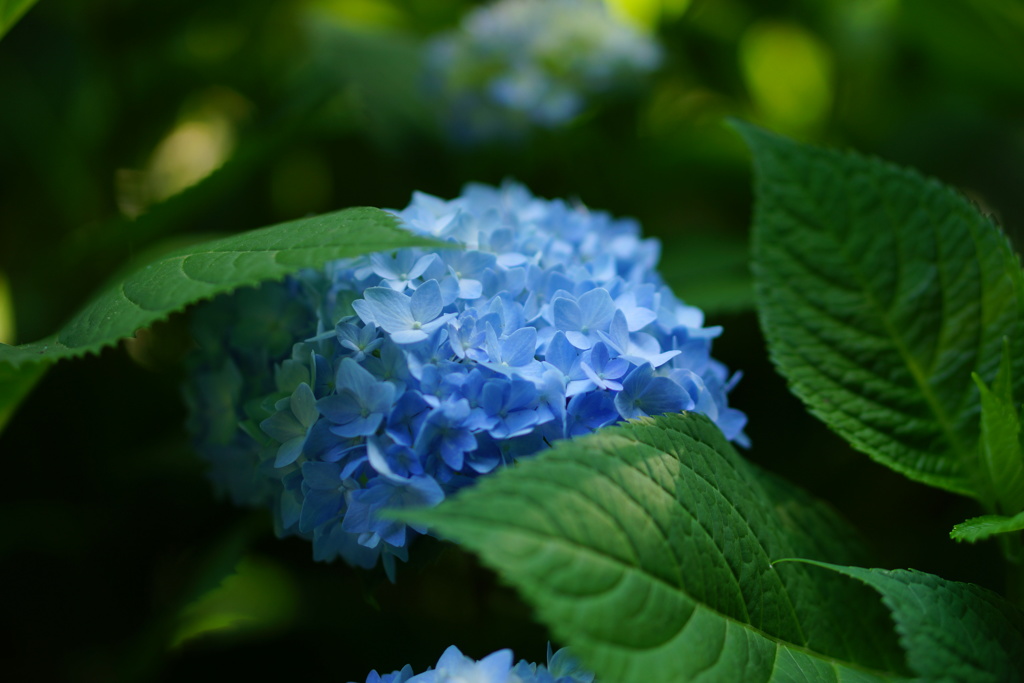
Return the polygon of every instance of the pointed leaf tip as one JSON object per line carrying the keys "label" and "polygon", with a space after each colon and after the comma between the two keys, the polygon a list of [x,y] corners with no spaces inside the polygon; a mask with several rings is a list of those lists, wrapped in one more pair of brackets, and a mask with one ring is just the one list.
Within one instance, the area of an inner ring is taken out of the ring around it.
{"label": "pointed leaf tip", "polygon": [[0,362],[17,368],[24,364],[51,363],[61,359],[95,353],[198,301],[268,280],[280,279],[303,268],[318,267],[330,260],[407,246],[452,246],[416,235],[399,227],[397,216],[375,208],[358,207],[288,222],[189,247],[163,256],[142,266],[122,280],[113,283],[92,300],[54,337],[20,346],[0,345]]}
{"label": "pointed leaf tip", "polygon": [[1011,341],[1015,396],[1024,388],[1024,275],[1004,234],[960,194],[915,172],[856,154],[802,145],[745,124],[738,128],[751,147],[757,179],[752,251],[757,305],[772,359],[796,395],[821,419],[858,449],[912,479],[967,495],[979,496],[975,454],[979,425],[972,371],[989,383],[998,371],[1004,336]]}

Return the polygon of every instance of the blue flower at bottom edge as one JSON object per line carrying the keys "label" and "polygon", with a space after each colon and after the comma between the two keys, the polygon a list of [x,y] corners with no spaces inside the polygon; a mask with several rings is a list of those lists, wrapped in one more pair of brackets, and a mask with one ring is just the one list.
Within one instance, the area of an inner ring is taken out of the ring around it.
{"label": "blue flower at bottom edge", "polygon": [[507,649],[497,651],[478,661],[463,655],[457,647],[451,646],[442,654],[435,667],[414,676],[411,667],[407,665],[398,671],[382,675],[375,671],[370,671],[365,683],[594,683],[594,675],[583,668],[565,648],[553,653],[549,643],[546,666],[521,660],[513,666],[513,653]]}
{"label": "blue flower at bottom edge", "polygon": [[[641,238],[636,222],[561,201],[536,198],[519,184],[498,187],[470,184],[451,202],[417,192],[399,216],[408,230],[452,243],[453,250],[412,248],[331,262],[322,269],[221,298],[196,311],[193,326],[199,349],[193,356],[186,392],[197,449],[211,464],[213,482],[238,503],[272,508],[278,533],[311,539],[316,559],[342,558],[362,568],[382,562],[390,577],[411,540],[425,531],[380,517],[381,509],[435,504],[476,479],[562,439],[582,435],[624,419],[690,409],[710,416],[730,439],[745,445],[743,413],[728,406],[727,394],[738,379],[709,354],[720,327],[704,327],[702,311],[679,301],[657,274],[658,242]],[[288,350],[278,341],[288,334],[294,342]]]}

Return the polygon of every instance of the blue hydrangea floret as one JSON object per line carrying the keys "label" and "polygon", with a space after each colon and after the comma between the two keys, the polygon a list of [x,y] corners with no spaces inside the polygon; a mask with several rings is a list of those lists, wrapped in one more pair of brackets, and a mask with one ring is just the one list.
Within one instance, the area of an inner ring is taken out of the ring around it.
{"label": "blue hydrangea floret", "polygon": [[464,485],[562,439],[583,435],[621,420],[686,410],[707,414],[731,440],[744,443],[744,414],[728,405],[727,394],[737,378],[709,354],[721,327],[705,327],[702,311],[678,300],[656,272],[659,242],[641,238],[637,222],[562,201],[538,199],[520,184],[498,187],[470,184],[451,202],[418,192],[399,216],[409,230],[452,243],[453,249],[411,248],[332,262],[323,269],[216,300],[193,316],[198,345],[187,393],[192,408],[190,422],[200,453],[211,462],[213,481],[237,502],[273,508],[278,533],[311,539],[316,559],[340,558],[367,568],[381,561],[392,576],[395,558],[405,559],[409,541],[427,530],[378,515],[383,509],[436,505]]}
{"label": "blue hydrangea floret", "polygon": [[442,655],[435,666],[422,673],[414,675],[412,668],[407,665],[400,670],[381,675],[375,669],[366,677],[366,683],[595,683],[594,674],[584,669],[565,647],[553,653],[549,643],[547,654],[547,664],[538,664],[521,660],[513,666],[513,655],[511,650],[505,649],[497,651],[478,661],[466,656],[455,646],[449,647]]}

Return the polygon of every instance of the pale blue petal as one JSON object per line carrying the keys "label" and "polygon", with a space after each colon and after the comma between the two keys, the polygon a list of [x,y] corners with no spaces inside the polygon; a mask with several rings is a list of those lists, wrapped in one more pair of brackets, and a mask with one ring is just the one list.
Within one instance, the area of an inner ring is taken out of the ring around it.
{"label": "pale blue petal", "polygon": [[391,338],[395,343],[404,345],[411,344],[423,341],[429,337],[428,333],[421,329],[410,329],[391,333]]}
{"label": "pale blue petal", "polygon": [[352,391],[355,396],[361,398],[366,396],[378,383],[377,379],[352,358],[343,358],[338,367],[336,378],[336,386],[339,390],[346,389]]}
{"label": "pale blue petal", "polygon": [[406,277],[411,280],[418,278],[423,275],[438,257],[436,254],[428,254],[419,258]]}
{"label": "pale blue petal", "polygon": [[504,683],[507,679],[512,665],[513,655],[511,649],[504,649],[493,653],[481,660],[477,664],[480,674],[479,680],[491,683]]}
{"label": "pale blue petal", "polygon": [[444,277],[440,282],[440,286],[442,302],[443,306],[448,306],[456,302],[460,297],[460,282],[454,277]]}
{"label": "pale blue petal", "polygon": [[420,330],[424,332],[429,336],[439,329],[447,325],[455,316],[455,314],[448,313],[450,314],[445,314],[437,318],[430,322],[421,325]]}
{"label": "pale blue petal", "polygon": [[368,460],[369,464],[376,471],[387,478],[394,481],[408,481],[408,478],[400,476],[393,471],[388,462],[381,447],[376,438],[369,438],[366,443]]}
{"label": "pale blue petal", "polygon": [[581,332],[573,330],[570,330],[565,332],[566,337],[571,344],[577,348],[583,350],[589,349],[592,345],[591,339],[585,334]]}
{"label": "pale blue petal", "polygon": [[583,313],[579,305],[570,299],[566,298],[557,298],[552,303],[552,308],[555,327],[565,332],[581,330],[583,325]]}
{"label": "pale blue petal", "polygon": [[358,299],[352,302],[353,309],[362,321],[367,325],[376,325],[374,314],[374,309],[371,303],[363,299]]}
{"label": "pale blue petal", "polygon": [[442,313],[443,305],[440,287],[437,280],[430,280],[417,288],[413,294],[409,303],[412,318],[421,323],[427,323],[438,317]]}
{"label": "pale blue petal", "polygon": [[565,374],[567,374],[573,363],[579,356],[579,352],[567,339],[564,333],[559,331],[552,338],[547,347],[545,354],[545,360],[549,362]]}
{"label": "pale blue petal", "polygon": [[642,394],[642,409],[649,415],[676,412],[687,409],[693,406],[693,402],[688,393],[679,385],[667,377],[654,377]]}
{"label": "pale blue petal", "polygon": [[373,273],[382,278],[395,280],[400,278],[399,274],[395,267],[395,262],[391,255],[385,252],[378,252],[370,255],[370,262]]}
{"label": "pale blue petal", "polygon": [[585,293],[578,298],[578,306],[583,315],[583,324],[589,329],[594,330],[607,328],[616,312],[614,303],[606,289],[598,288]]}
{"label": "pale blue petal", "polygon": [[603,389],[607,388],[604,383],[603,379],[599,376],[587,362],[584,361],[579,365],[584,372],[591,383]]}
{"label": "pale blue petal", "polygon": [[[364,300],[368,302],[374,323],[380,327],[391,333],[411,329],[414,321],[409,297],[388,287],[370,287],[364,293]],[[355,309],[359,312],[359,308]]]}
{"label": "pale blue petal", "polygon": [[512,366],[522,366],[535,359],[535,355],[537,343],[537,330],[531,326],[515,330],[502,344],[502,360]]}
{"label": "pale blue petal", "polygon": [[479,280],[463,278],[458,280],[458,298],[470,300],[475,300],[483,295],[483,285]]}

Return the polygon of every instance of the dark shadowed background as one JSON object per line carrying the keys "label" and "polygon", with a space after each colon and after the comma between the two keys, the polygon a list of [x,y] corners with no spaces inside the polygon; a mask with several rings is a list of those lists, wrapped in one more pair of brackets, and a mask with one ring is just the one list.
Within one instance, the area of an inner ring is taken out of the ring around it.
{"label": "dark shadowed background", "polygon": [[[627,93],[595,102],[571,124],[515,142],[459,146],[446,141],[440,104],[422,88],[419,45],[432,34],[453,28],[471,3],[454,0],[178,0],[41,0],[0,42],[0,342],[27,342],[51,334],[111,273],[131,260],[185,243],[349,206],[404,207],[414,189],[453,198],[465,182],[518,179],[539,196],[577,198],[591,207],[635,217],[663,243],[662,273],[683,300],[706,307],[709,322],[726,327],[713,354],[745,375],[730,401],[749,415],[750,458],[830,501],[863,531],[885,567],[909,567],[1001,589],[996,548],[957,546],[946,537],[952,525],[977,512],[968,501],[912,483],[851,450],[803,410],[770,365],[752,305],[746,255],[752,196],[748,154],[723,119],[740,117],[806,141],[851,148],[914,167],[961,189],[1017,239],[1024,226],[1024,6],[1015,0],[618,0],[633,12],[665,6],[661,19],[649,22],[666,51],[661,69]],[[426,668],[453,642],[474,658],[508,646],[520,657],[542,661],[547,635],[516,596],[457,548],[424,540],[392,586],[381,573],[313,562],[308,542],[274,539],[269,514],[238,509],[214,497],[184,430],[180,359],[189,346],[181,315],[120,348],[53,367],[0,435],[5,494],[0,503],[1,625],[6,675],[17,681],[218,680],[364,680],[369,669]]]}

